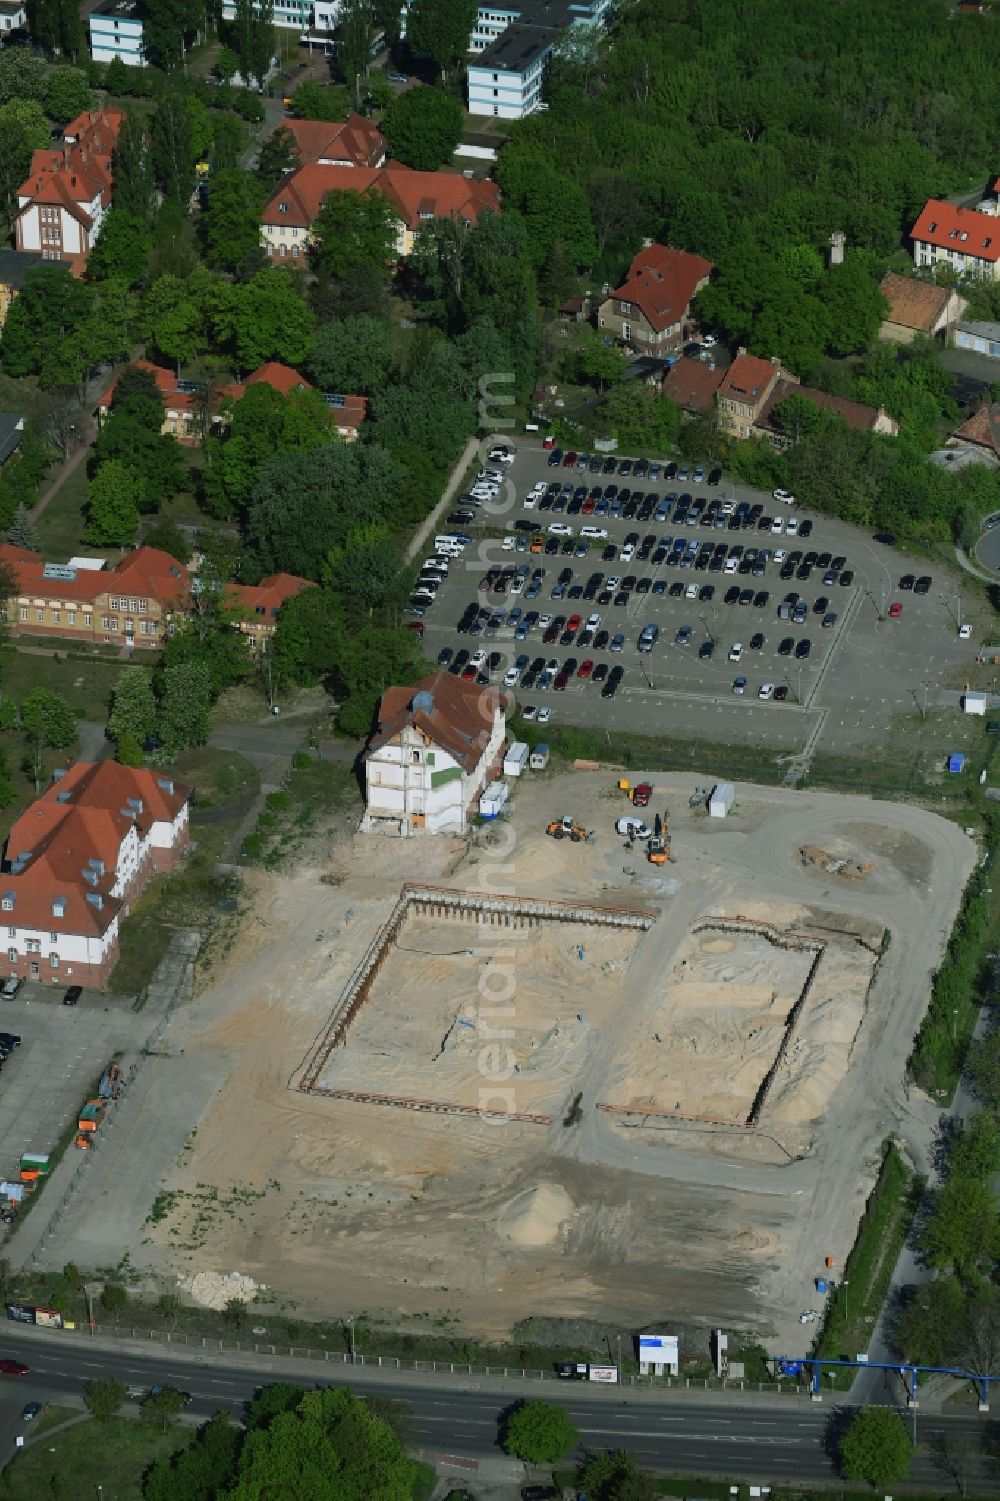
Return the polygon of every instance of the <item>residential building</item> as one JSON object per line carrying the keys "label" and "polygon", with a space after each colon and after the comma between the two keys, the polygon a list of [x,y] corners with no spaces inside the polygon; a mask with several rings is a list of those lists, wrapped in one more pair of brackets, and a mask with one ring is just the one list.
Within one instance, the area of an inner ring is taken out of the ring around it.
{"label": "residential building", "polygon": [[[273,0],[273,27],[303,33],[309,29],[313,20],[313,0]],[[236,7],[235,0],[222,0],[222,19],[230,23],[236,19]]]}
{"label": "residential building", "polygon": [[931,199],[925,205],[911,231],[915,267],[919,270],[940,265],[949,266],[961,279],[980,278],[991,280],[1000,279],[1000,225],[995,214],[985,213],[978,209],[963,208],[941,200]]}
{"label": "residential building", "polygon": [[0,39],[10,32],[25,30],[27,24],[27,12],[24,0],[0,0]]}
{"label": "residential building", "polygon": [[955,429],[952,435],[959,443],[973,446],[988,458],[991,464],[1000,459],[1000,402],[987,402],[983,403],[972,416]]}
{"label": "residential building", "polygon": [[102,0],[89,14],[90,49],[92,61],[99,63],[107,63],[116,59],[132,67],[144,67],[147,61],[144,49],[142,7],[138,0]]}
{"label": "residential building", "polygon": [[34,151],[29,175],[18,190],[14,230],[15,248],[19,251],[40,251],[44,259],[67,261],[76,269],[80,269],[97,238],[111,200],[113,152],[124,115],[115,109],[84,113],[66,127],[63,140],[57,148]]}
{"label": "residential building", "polygon": [[0,249],[0,329],[3,326],[12,303],[21,290],[28,272],[36,267],[45,263],[45,259],[40,252],[22,252],[6,249]]}
{"label": "residential building", "polygon": [[229,584],[226,590],[226,602],[239,613],[236,625],[246,638],[249,649],[253,655],[263,643],[275,635],[281,609],[285,602],[308,588],[316,587],[312,581],[286,573],[278,573],[265,578],[255,585]]}
{"label": "residential building", "polygon": [[966,322],[959,322],[955,325],[954,342],[957,348],[970,350],[1000,360],[1000,322],[971,320]]}
{"label": "residential building", "polygon": [[153,650],[161,647],[173,628],[175,617],[184,610],[192,587],[187,569],[167,553],[147,546],[138,547],[110,566],[98,558],[74,558],[65,564],[46,563],[40,555],[6,544],[0,545],[0,562],[10,566],[16,586],[8,606],[10,634]]}
{"label": "residential building", "polygon": [[505,4],[491,4],[486,0],[479,7],[470,38],[470,52],[477,55],[466,66],[469,114],[516,120],[540,108],[545,69],[560,38],[574,23],[603,23],[610,8],[611,0],[510,0]]}
{"label": "residential building", "polygon": [[386,164],[386,144],[383,136],[374,124],[353,112],[344,122],[331,122],[291,119],[281,122],[278,128],[287,130],[294,138],[301,165],[380,168]]}
{"label": "residential building", "polygon": [[731,436],[740,439],[748,439],[767,400],[783,373],[778,359],[766,360],[750,355],[741,347],[719,385],[716,398],[720,427]]}
{"label": "residential building", "polygon": [[919,336],[940,336],[946,340],[969,304],[956,289],[887,272],[880,283],[880,289],[889,302],[889,314],[880,327],[879,339],[883,341],[909,343]]}
{"label": "residential building", "polygon": [[189,845],[189,801],[191,789],[156,771],[129,768],[108,760],[97,763],[79,762],[54,774],[50,787],[15,821],[8,838],[0,885],[0,910],[6,931],[6,974],[47,983],[105,987],[118,958],[120,925],[134,899],[157,872],[175,868]]}
{"label": "residential building", "polygon": [[[192,445],[200,443],[203,435],[205,396],[204,389],[198,382],[182,380],[172,371],[143,359],[132,362],[135,368],[149,372],[153,375],[164,410],[162,433],[172,435],[184,444]],[[244,393],[245,387],[238,383],[227,383],[213,389],[211,426],[219,426],[224,420],[219,408],[227,400],[238,400]],[[99,426],[107,418],[112,408],[118,377],[116,376],[99,398],[96,411]]]}
{"label": "residential building", "polygon": [[389,199],[397,224],[396,254],[403,258],[412,252],[415,233],[422,223],[445,217],[459,219],[467,228],[475,224],[484,209],[500,212],[498,188],[490,181],[472,181],[457,173],[413,171],[402,167],[376,169],[308,164],[289,174],[279,183],[261,214],[263,246],[272,262],[294,264],[304,261],[312,236],[312,227],[328,194],[333,191],[381,192]]}
{"label": "residential building", "polygon": [[794,439],[785,434],[775,421],[775,411],[789,396],[797,396],[811,405],[836,414],[850,427],[858,431],[873,431],[889,436],[898,436],[899,424],[882,406],[877,408],[804,386],[796,378],[785,373],[774,384],[754,423],[753,436],[766,436],[776,448],[782,449],[788,447]]}
{"label": "residential building", "polygon": [[502,769],[507,701],[500,692],[467,682],[446,672],[437,672],[410,686],[393,686],[383,694],[378,712],[378,723],[365,751],[366,808],[361,827],[363,832],[378,832],[403,837],[424,833],[463,834],[476,813],[480,794]]}
{"label": "residential building", "polygon": [[707,285],[714,264],[704,258],[685,251],[647,241],[632,261],[627,277],[598,307],[598,326],[632,349],[652,355],[664,355],[680,346],[690,336],[690,304],[695,294]]}
{"label": "residential building", "polygon": [[707,361],[696,357],[680,357],[670,366],[664,375],[661,384],[662,394],[672,401],[682,410],[692,415],[702,415],[712,410],[716,406],[717,393],[728,368],[726,360],[718,362],[714,360]]}
{"label": "residential building", "polygon": [[347,442],[356,442],[361,424],[366,420],[368,412],[368,399],[362,396],[332,393],[322,393],[333,414],[338,435]]}

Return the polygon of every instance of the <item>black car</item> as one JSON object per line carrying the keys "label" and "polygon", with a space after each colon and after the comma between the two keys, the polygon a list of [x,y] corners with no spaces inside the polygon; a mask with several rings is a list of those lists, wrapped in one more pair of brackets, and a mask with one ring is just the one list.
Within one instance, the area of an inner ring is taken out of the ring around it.
{"label": "black car", "polygon": [[912,574],[906,574],[900,578],[898,587],[902,591],[912,591],[915,583],[915,576]]}
{"label": "black car", "polygon": [[439,653],[437,660],[439,667],[444,668],[450,664],[454,654],[453,649],[445,646]]}
{"label": "black car", "polygon": [[714,598],[714,594],[715,590],[714,585],[709,584],[701,587],[698,597],[700,602],[711,602]]}
{"label": "black car", "polygon": [[888,547],[895,547],[897,543],[897,539],[895,535],[887,532],[874,533],[874,540]]}
{"label": "black car", "polygon": [[548,467],[558,467],[562,463],[563,454],[561,448],[554,448],[549,452],[548,459]]}
{"label": "black car", "polygon": [[751,637],[749,645],[750,649],[755,651],[759,651],[763,649],[765,642],[764,633],[758,632]]}
{"label": "black car", "polygon": [[722,472],[721,468],[714,468],[709,474],[707,480],[708,485],[712,486],[716,486],[720,483],[722,476]]}
{"label": "black car", "polygon": [[20,1035],[7,1032],[0,1032],[0,1048],[3,1048],[7,1053],[21,1046],[22,1039]]}
{"label": "black car", "polygon": [[809,638],[802,638],[795,647],[795,657],[799,660],[803,660],[809,657],[811,650],[811,642]]}
{"label": "black car", "polygon": [[724,603],[728,605],[733,604],[738,602],[740,598],[740,591],[739,587],[734,585],[727,590],[724,596]]}
{"label": "black car", "polygon": [[769,599],[769,591],[763,590],[757,592],[753,600],[754,607],[759,609],[767,607]]}
{"label": "black car", "polygon": [[753,602],[755,592],[751,589],[743,589],[739,594],[738,601],[741,606],[750,606]]}
{"label": "black car", "polygon": [[594,639],[593,645],[595,650],[602,650],[606,649],[610,638],[609,630],[603,629],[598,631]]}
{"label": "black car", "polygon": [[918,577],[914,585],[914,593],[924,595],[928,593],[932,585],[932,580],[931,576],[923,576]]}
{"label": "black car", "polygon": [[813,605],[813,613],[820,615],[825,614],[829,608],[829,599],[825,596],[819,596],[815,601]]}
{"label": "black car", "polygon": [[553,1501],[553,1498],[557,1498],[559,1493],[554,1486],[544,1485],[530,1485],[522,1488],[520,1493],[521,1501]]}
{"label": "black car", "polygon": [[712,659],[714,652],[714,642],[710,640],[703,641],[699,647],[698,656],[699,660],[706,661]]}
{"label": "black car", "polygon": [[812,535],[813,525],[811,519],[806,519],[800,522],[799,529],[799,536],[802,538],[807,538]]}
{"label": "black car", "polygon": [[854,575],[852,570],[846,568],[840,575],[839,582],[840,586],[847,587],[853,585]]}
{"label": "black car", "polygon": [[591,681],[595,683],[603,682],[608,675],[608,665],[602,662],[596,665],[591,675]]}
{"label": "black car", "polygon": [[461,509],[450,513],[447,518],[447,522],[453,524],[462,524],[470,522],[475,519],[475,512],[470,509]]}
{"label": "black car", "polygon": [[602,698],[613,698],[615,695],[624,675],[622,667],[616,666],[610,672],[607,679],[602,689]]}
{"label": "black car", "polygon": [[632,461],[628,459],[624,459],[619,462],[617,467],[617,471],[620,476],[627,476],[632,474],[633,468]]}
{"label": "black car", "polygon": [[671,583],[668,592],[670,597],[681,597],[684,593],[685,585],[679,580]]}
{"label": "black car", "polygon": [[783,656],[789,656],[792,652],[794,646],[794,642],[793,638],[783,638],[780,642],[778,648],[778,655]]}

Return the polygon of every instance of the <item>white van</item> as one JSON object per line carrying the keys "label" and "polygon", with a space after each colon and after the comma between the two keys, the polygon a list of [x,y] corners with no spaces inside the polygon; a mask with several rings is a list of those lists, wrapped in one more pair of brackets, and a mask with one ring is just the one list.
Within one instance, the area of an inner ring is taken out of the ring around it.
{"label": "white van", "polygon": [[581,538],[600,540],[604,540],[608,538],[608,529],[591,525],[581,526],[579,534]]}
{"label": "white van", "polygon": [[644,840],[651,837],[652,831],[640,818],[629,816],[622,816],[617,821],[615,826],[617,834],[634,839]]}

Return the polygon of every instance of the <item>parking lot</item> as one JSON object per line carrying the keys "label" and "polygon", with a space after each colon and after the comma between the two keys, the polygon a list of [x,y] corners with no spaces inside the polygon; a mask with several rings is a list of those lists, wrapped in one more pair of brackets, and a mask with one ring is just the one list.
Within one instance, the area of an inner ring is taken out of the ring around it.
{"label": "parking lot", "polygon": [[516,693],[521,706],[557,721],[713,739],[740,737],[794,752],[818,737],[852,747],[877,739],[891,715],[930,703],[941,687],[953,687],[975,660],[977,638],[959,640],[963,604],[952,577],[936,577],[864,532],[738,485],[706,466],[657,466],[600,456],[568,467],[540,448],[524,448],[494,486],[459,499],[439,533],[460,533],[471,540],[451,561],[422,617],[428,653],[453,670],[483,673]]}
{"label": "parking lot", "polygon": [[124,1053],[130,1062],[144,1041],[152,1019],[129,1009],[124,1004],[87,993],[77,1007],[61,1005],[62,989],[29,982],[23,985],[15,999],[0,1002],[0,1030],[20,1036],[22,1043],[11,1052],[0,1070],[0,1139],[3,1143],[0,1173],[16,1179],[19,1158],[23,1151],[47,1152],[53,1149],[102,1071],[116,1053]]}

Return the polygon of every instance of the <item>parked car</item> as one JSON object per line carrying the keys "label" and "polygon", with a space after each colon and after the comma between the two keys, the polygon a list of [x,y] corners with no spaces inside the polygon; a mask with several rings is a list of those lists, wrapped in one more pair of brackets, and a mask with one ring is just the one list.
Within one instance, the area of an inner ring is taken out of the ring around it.
{"label": "parked car", "polygon": [[22,986],[23,980],[14,976],[5,979],[0,986],[0,997],[6,1000],[10,1000],[15,998]]}
{"label": "parked car", "polygon": [[83,988],[77,984],[68,988],[63,995],[62,1002],[63,1006],[77,1006],[83,992]]}

